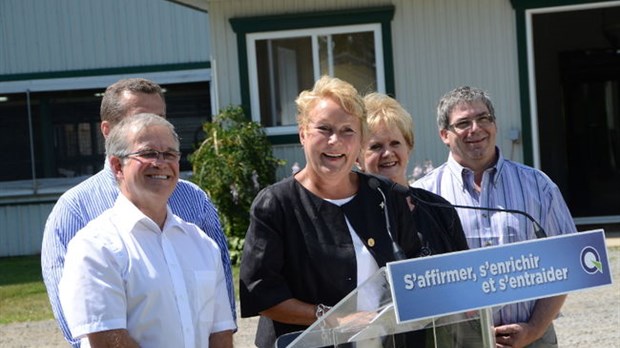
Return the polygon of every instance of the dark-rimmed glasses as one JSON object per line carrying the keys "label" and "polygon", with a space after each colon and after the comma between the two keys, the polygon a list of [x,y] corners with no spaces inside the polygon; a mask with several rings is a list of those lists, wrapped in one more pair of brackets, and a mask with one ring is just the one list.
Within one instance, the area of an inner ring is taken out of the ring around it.
{"label": "dark-rimmed glasses", "polygon": [[165,151],[149,150],[143,150],[131,153],[130,153],[121,157],[126,158],[139,158],[143,160],[151,162],[155,162],[156,160],[160,159],[166,162],[172,163],[180,161],[181,153],[182,152],[170,150]]}
{"label": "dark-rimmed glasses", "polygon": [[459,133],[467,131],[471,129],[474,122],[480,127],[486,128],[493,124],[495,120],[494,116],[488,113],[486,113],[467,119],[463,119],[447,126],[447,128]]}

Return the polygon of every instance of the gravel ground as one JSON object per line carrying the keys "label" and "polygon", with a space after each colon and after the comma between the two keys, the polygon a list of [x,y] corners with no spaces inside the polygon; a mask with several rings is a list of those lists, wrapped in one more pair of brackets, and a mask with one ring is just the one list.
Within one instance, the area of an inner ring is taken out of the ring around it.
{"label": "gravel ground", "polygon": [[[560,347],[583,348],[615,347],[620,348],[620,240],[614,242],[614,247],[608,241],[609,256],[614,282],[612,286],[608,286],[576,292],[569,295],[562,311],[563,315],[555,321]],[[0,347],[7,348],[54,347],[68,347],[53,320],[19,323],[0,325]],[[239,330],[234,336],[234,345],[239,348],[254,347],[253,342],[256,323],[256,318],[238,320]]]}

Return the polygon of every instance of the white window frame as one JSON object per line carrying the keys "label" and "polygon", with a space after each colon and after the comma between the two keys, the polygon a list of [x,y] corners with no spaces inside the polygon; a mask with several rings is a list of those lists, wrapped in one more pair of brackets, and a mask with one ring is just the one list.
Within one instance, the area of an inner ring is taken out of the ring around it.
{"label": "white window frame", "polygon": [[[250,101],[252,120],[259,123],[261,122],[258,80],[256,49],[256,41],[260,40],[275,39],[283,39],[303,37],[311,37],[313,56],[314,79],[318,80],[320,77],[318,36],[322,36],[348,33],[373,32],[374,38],[377,92],[384,93],[386,88],[385,83],[384,58],[381,23],[370,23],[368,24],[338,26],[304,29],[276,31],[250,33],[246,34],[246,42],[248,69],[248,76],[250,88]],[[268,136],[279,135],[288,135],[297,133],[297,126],[293,125],[289,126],[263,127]]]}

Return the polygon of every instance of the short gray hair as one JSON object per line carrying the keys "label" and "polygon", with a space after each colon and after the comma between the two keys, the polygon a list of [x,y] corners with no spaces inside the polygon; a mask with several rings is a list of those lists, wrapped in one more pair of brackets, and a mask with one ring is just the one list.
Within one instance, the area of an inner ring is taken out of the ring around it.
{"label": "short gray hair", "polygon": [[180,140],[172,124],[164,118],[158,115],[149,113],[142,113],[125,118],[116,126],[112,129],[109,135],[106,139],[105,144],[106,156],[126,157],[130,152],[133,141],[134,140],[129,138],[129,132],[132,131],[136,134],[139,134],[148,128],[154,126],[162,126],[169,129],[175,141],[176,150],[178,151],[180,146]]}
{"label": "short gray hair", "polygon": [[483,102],[489,111],[493,119],[495,119],[495,114],[493,105],[487,92],[479,88],[467,86],[461,86],[450,91],[443,95],[438,104],[437,109],[437,124],[440,129],[448,129],[449,125],[449,118],[450,114],[454,108],[456,106],[463,103],[470,104],[479,101]]}

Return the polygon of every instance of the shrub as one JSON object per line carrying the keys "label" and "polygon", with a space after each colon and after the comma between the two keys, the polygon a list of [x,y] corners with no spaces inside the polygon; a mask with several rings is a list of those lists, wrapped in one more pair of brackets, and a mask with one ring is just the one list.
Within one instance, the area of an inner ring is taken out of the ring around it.
{"label": "shrub", "polygon": [[193,167],[193,173],[191,180],[206,191],[217,208],[224,231],[228,239],[231,261],[234,265],[239,263],[244,241],[244,237],[249,224],[249,212],[252,201],[260,189],[275,182],[276,169],[284,162],[273,157],[271,145],[261,127],[258,123],[247,120],[241,107],[235,106],[228,106],[215,116],[212,122],[206,122],[203,126],[205,138],[196,150],[188,157]]}

